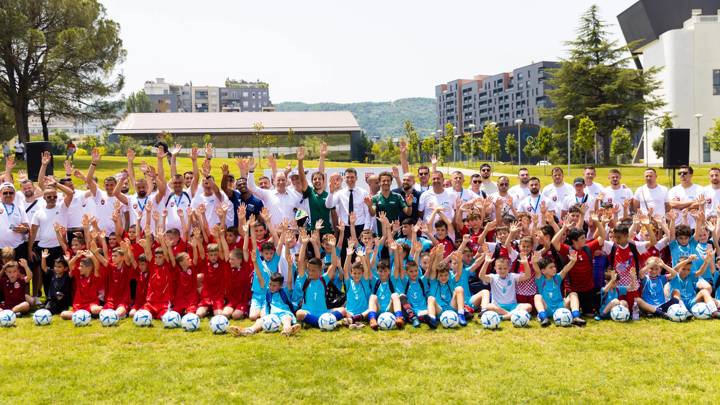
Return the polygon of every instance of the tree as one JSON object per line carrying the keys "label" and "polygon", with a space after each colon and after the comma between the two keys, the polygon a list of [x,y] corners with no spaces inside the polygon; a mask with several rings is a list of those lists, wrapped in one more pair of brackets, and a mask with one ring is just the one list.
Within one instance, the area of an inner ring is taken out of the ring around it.
{"label": "tree", "polygon": [[11,110],[4,104],[0,101],[0,142],[7,141],[11,139],[16,135]]}
{"label": "tree", "polygon": [[146,113],[153,112],[153,108],[152,103],[150,99],[143,90],[139,90],[141,91],[130,93],[130,94],[125,101],[125,111],[128,113]]}
{"label": "tree", "polygon": [[595,137],[597,129],[595,124],[589,117],[582,117],[579,122],[573,142],[572,148],[578,155],[582,155],[584,158],[584,162],[587,163],[587,153],[593,150],[595,146]]}
{"label": "tree", "polygon": [[706,135],[706,138],[709,144],[711,149],[715,151],[720,151],[720,119],[714,119],[714,125],[710,129]]}
{"label": "tree", "polygon": [[287,142],[289,147],[293,147],[297,146],[297,137],[293,128],[289,128],[288,130],[287,137]]}
{"label": "tree", "polygon": [[462,153],[470,159],[474,157],[475,153],[477,150],[477,143],[473,133],[467,132],[461,136],[462,143],[461,141],[459,148]]}
{"label": "tree", "polygon": [[441,163],[447,162],[450,158],[452,156],[453,150],[454,133],[455,129],[451,123],[447,123],[445,127],[445,132],[439,143],[439,155],[438,157],[441,161]]}
{"label": "tree", "polygon": [[495,123],[489,123],[485,125],[483,132],[483,136],[481,144],[481,150],[487,155],[491,156],[494,163],[496,154],[500,153],[499,130]]}
{"label": "tree", "polygon": [[436,153],[436,143],[435,138],[431,137],[427,137],[422,140],[421,148],[423,153],[427,155],[428,157]]}
{"label": "tree", "polygon": [[612,139],[610,152],[613,158],[620,158],[620,160],[627,156],[631,155],[633,146],[632,141],[632,137],[629,130],[621,126],[614,129],[611,135]]}
{"label": "tree", "polygon": [[510,157],[512,163],[517,156],[518,148],[518,144],[514,133],[507,133],[505,139],[505,151]]}
{"label": "tree", "polygon": [[416,163],[420,161],[420,140],[417,132],[413,124],[409,119],[404,122],[404,128],[405,136],[407,140],[408,157],[409,163]]}
{"label": "tree", "polygon": [[548,127],[542,126],[533,141],[533,147],[535,152],[535,156],[539,157],[544,160],[549,161],[549,154],[553,151],[554,137],[552,129]]}
{"label": "tree", "polygon": [[[651,147],[656,155],[657,159],[664,158],[665,139],[663,134],[652,142]],[[669,114],[665,113],[658,121],[658,127],[663,130],[673,128],[674,124],[672,118]]]}
{"label": "tree", "polygon": [[[655,92],[661,86],[656,78],[659,69],[653,68],[640,70],[632,68],[632,57],[629,50],[636,48],[637,42],[622,46],[609,38],[605,23],[599,19],[598,7],[593,5],[581,18],[577,39],[568,42],[570,58],[561,61],[559,69],[548,70],[550,76],[549,83],[553,88],[547,92],[553,106],[539,110],[542,118],[553,125],[555,130],[559,132],[564,129],[566,122],[563,117],[568,114],[587,117],[595,123],[602,151],[610,151],[611,131],[618,126],[623,126],[632,132],[637,131],[642,124],[638,117],[643,117],[663,107],[665,103]],[[605,164],[609,164],[609,153],[603,153],[602,157]]]}
{"label": "tree", "polygon": [[64,112],[68,117],[83,111],[104,110],[102,99],[118,91],[123,85],[123,75],[113,75],[116,65],[124,59],[125,53],[119,35],[119,25],[106,17],[105,9],[97,0],[73,1],[41,0],[4,0],[0,9],[0,69],[0,98],[12,111],[19,140],[26,143],[29,139],[28,119],[32,102],[47,122],[49,114]]}

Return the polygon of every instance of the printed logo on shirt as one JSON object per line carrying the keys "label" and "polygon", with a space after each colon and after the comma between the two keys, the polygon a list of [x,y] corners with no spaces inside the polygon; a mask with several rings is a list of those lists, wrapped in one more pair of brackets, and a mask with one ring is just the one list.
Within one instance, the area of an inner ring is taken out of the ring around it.
{"label": "printed logo on shirt", "polygon": [[170,205],[170,207],[175,207],[175,203],[173,202],[171,202]]}
{"label": "printed logo on shirt", "polygon": [[105,202],[107,202],[103,199],[101,199],[101,205],[105,205]]}
{"label": "printed logo on shirt", "polygon": [[138,205],[137,204],[133,204],[133,209],[137,209],[138,207]]}
{"label": "printed logo on shirt", "polygon": [[14,284],[14,288],[16,289],[20,288],[20,284],[17,280]]}
{"label": "printed logo on shirt", "polygon": [[553,201],[557,201],[557,197],[555,194],[552,198]]}
{"label": "printed logo on shirt", "polygon": [[191,275],[192,272],[190,268],[189,268],[185,271],[187,275]]}
{"label": "printed logo on shirt", "polygon": [[0,214],[4,213],[4,212],[2,208],[0,208]]}

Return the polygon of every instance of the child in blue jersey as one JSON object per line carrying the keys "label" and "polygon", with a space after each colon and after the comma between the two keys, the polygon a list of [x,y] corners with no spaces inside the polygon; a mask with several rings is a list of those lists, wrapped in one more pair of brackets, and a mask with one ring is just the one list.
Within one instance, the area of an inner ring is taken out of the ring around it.
{"label": "child in blue jersey", "polygon": [[[610,317],[610,311],[615,307],[620,305],[628,309],[628,304],[626,300],[620,298],[621,296],[625,296],[627,294],[628,286],[617,286],[617,272],[613,269],[608,269],[605,275],[606,283],[600,292],[601,296],[601,301],[599,313],[596,317],[596,320],[607,319]],[[635,272],[630,272],[634,279]]]}
{"label": "child in blue jersey", "polygon": [[583,326],[587,323],[580,316],[580,305],[579,298],[576,292],[571,292],[563,299],[562,288],[563,281],[569,272],[574,266],[577,261],[577,252],[571,251],[568,257],[569,261],[558,274],[555,262],[551,258],[543,258],[544,250],[534,252],[531,259],[536,268],[541,271],[535,275],[535,281],[538,289],[538,293],[534,299],[535,307],[538,313],[538,319],[542,327],[546,327],[550,325],[550,318],[558,308],[566,308],[571,310],[574,325]]}
{"label": "child in blue jersey", "polygon": [[676,267],[677,275],[670,282],[670,288],[672,293],[679,291],[680,299],[687,310],[690,310],[695,303],[700,302],[706,303],[713,314],[717,311],[717,307],[709,291],[704,288],[696,288],[697,281],[704,272],[708,264],[713,264],[714,256],[714,250],[708,246],[707,255],[702,266],[695,272],[691,272],[692,262],[698,257],[691,255],[686,258],[682,258]]}
{"label": "child in blue jersey", "polygon": [[257,242],[255,229],[257,224],[262,224],[255,221],[254,216],[251,216],[247,223],[242,227],[246,238],[250,238],[251,242],[251,249],[257,258],[257,261],[260,268],[260,273],[264,282],[262,287],[256,274],[254,274],[251,287],[252,295],[250,308],[248,317],[252,322],[260,318],[262,309],[265,304],[265,298],[271,274],[278,271],[281,257],[276,254],[275,245],[267,241],[261,245],[260,254],[256,253]]}
{"label": "child in blue jersey", "polygon": [[[367,320],[370,311],[368,306],[371,294],[371,288],[370,283],[372,276],[370,269],[369,259],[364,250],[354,251],[354,241],[350,240],[348,243],[347,254],[343,270],[345,275],[344,280],[344,285],[346,296],[347,325],[351,329],[358,329],[364,327],[363,321]],[[353,252],[361,259],[353,263],[352,260]]]}
{"label": "child in blue jersey", "polygon": [[489,290],[482,290],[473,295],[470,288],[470,279],[471,275],[475,274],[483,263],[485,257],[480,253],[476,259],[473,251],[469,246],[471,239],[470,235],[464,235],[461,243],[456,252],[461,255],[461,259],[458,263],[454,263],[457,269],[456,272],[461,272],[457,285],[462,287],[465,299],[464,306],[464,310],[467,315],[467,319],[471,320],[474,312],[476,308],[481,308],[483,297],[489,298]]}
{"label": "child in blue jersey", "polygon": [[405,268],[401,270],[401,288],[400,301],[402,306],[403,314],[412,324],[416,328],[420,327],[421,318],[429,324],[427,305],[427,297],[426,293],[429,287],[425,278],[419,274],[418,264],[413,260],[409,260],[406,264]]}
{"label": "child in blue jersey", "polygon": [[[695,260],[692,262],[690,270],[694,274],[703,265],[706,255],[706,251],[708,246],[709,234],[705,226],[702,226],[705,222],[704,210],[701,209],[694,217],[696,221],[696,228],[694,233],[688,225],[682,224],[675,227],[675,213],[671,211],[667,215],[669,222],[669,237],[670,241],[669,246],[672,261],[671,265],[676,266],[684,257],[695,256]],[[707,268],[704,274],[699,274],[695,287],[705,289],[712,293],[711,276]]]}
{"label": "child in blue jersey", "polygon": [[[672,267],[668,266],[658,257],[651,257],[646,260],[646,265],[640,270],[639,279],[642,295],[635,300],[638,304],[639,309],[646,314],[652,314],[663,318],[668,319],[667,310],[670,306],[679,303],[679,298],[672,295],[668,301],[664,289],[669,280],[677,276],[677,272]],[[666,270],[668,274],[661,274],[662,269]],[[675,295],[680,296],[677,291]]]}
{"label": "child in blue jersey", "polygon": [[[437,328],[437,316],[446,310],[454,311],[458,313],[459,322],[461,326],[466,326],[467,322],[464,315],[464,293],[463,288],[456,285],[462,273],[458,272],[451,277],[450,268],[447,262],[444,258],[445,247],[439,243],[431,251],[431,261],[428,272],[425,275],[429,285],[428,296],[428,323],[432,329]],[[461,260],[458,256],[456,259]]]}
{"label": "child in blue jersey", "polygon": [[[397,328],[402,328],[405,324],[398,292],[401,283],[400,276],[400,266],[395,266],[394,273],[391,278],[390,267],[388,261],[382,260],[377,264],[377,275],[371,280],[372,294],[369,300],[368,306],[370,311],[368,316],[370,327],[374,330],[378,329],[377,319],[378,312],[393,312],[396,318],[396,324]],[[392,254],[397,254],[398,246],[393,240],[388,246]]]}
{"label": "child in blue jersey", "polygon": [[[511,311],[517,310],[523,310],[528,312],[532,312],[532,305],[525,303],[518,303],[516,297],[516,287],[518,282],[522,282],[531,279],[532,275],[532,271],[526,255],[521,254],[518,259],[523,267],[523,273],[509,273],[510,265],[508,259],[503,257],[494,258],[493,252],[488,251],[485,255],[485,258],[477,278],[490,285],[490,294],[485,290],[480,292],[482,298],[481,305],[482,312],[490,310],[497,312],[504,319],[510,319]],[[494,260],[496,274],[487,274],[488,268]]]}
{"label": "child in blue jersey", "polygon": [[296,282],[295,289],[300,291],[302,295],[302,308],[297,310],[295,314],[298,320],[315,327],[319,327],[318,321],[320,316],[325,313],[329,312],[335,317],[337,321],[341,321],[346,315],[346,310],[342,307],[328,309],[326,299],[327,286],[335,276],[335,272],[337,267],[338,259],[335,253],[335,249],[331,249],[332,258],[326,272],[323,274],[323,262],[318,258],[314,257],[309,260],[305,260],[309,238],[305,235],[301,235],[301,246],[299,254],[298,271],[298,277]]}
{"label": "child in blue jersey", "polygon": [[[292,292],[292,282],[289,278],[287,282],[287,287],[283,287],[284,279],[283,274],[276,272],[271,275],[269,286],[266,293],[266,302],[262,311],[263,316],[270,314],[276,315],[280,318],[282,325],[281,335],[286,336],[291,336],[298,332],[301,327],[298,323],[293,313],[293,305],[290,300]],[[227,331],[235,336],[250,336],[262,330],[262,318],[256,320],[252,326],[243,329],[237,326],[230,326]],[[255,251],[253,249],[251,256],[254,266],[255,275],[259,280],[260,284],[264,287],[265,283],[260,271]]]}

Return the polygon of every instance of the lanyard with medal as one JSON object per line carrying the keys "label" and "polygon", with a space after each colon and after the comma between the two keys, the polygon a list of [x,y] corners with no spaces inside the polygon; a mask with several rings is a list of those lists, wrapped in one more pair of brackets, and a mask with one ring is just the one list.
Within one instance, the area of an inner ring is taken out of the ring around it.
{"label": "lanyard with medal", "polygon": [[142,213],[143,212],[144,212],[145,207],[149,197],[145,197],[144,202],[145,203],[141,203],[140,198],[137,198],[138,205]]}
{"label": "lanyard with medal", "polygon": [[[531,208],[533,211],[533,213],[537,213],[537,208],[538,210],[539,203],[541,199],[541,195],[538,195],[536,202],[535,202],[534,206],[531,206]],[[532,197],[527,197],[530,198]]]}
{"label": "lanyard with medal", "polygon": [[173,197],[175,202],[175,206],[178,208],[180,208],[180,203],[184,194],[180,194],[180,196],[178,196],[175,194],[173,194]]}
{"label": "lanyard with medal", "polygon": [[3,204],[5,211],[6,216],[7,214],[8,220],[8,224],[10,229],[14,228],[11,222],[11,218],[14,213],[15,208],[15,204],[10,204],[12,210],[9,210],[7,205],[4,202]]}

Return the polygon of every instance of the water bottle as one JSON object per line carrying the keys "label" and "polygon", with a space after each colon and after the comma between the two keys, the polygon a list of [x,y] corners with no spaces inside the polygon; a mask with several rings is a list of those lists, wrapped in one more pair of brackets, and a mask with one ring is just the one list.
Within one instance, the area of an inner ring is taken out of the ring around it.
{"label": "water bottle", "polygon": [[634,304],[632,310],[632,318],[635,322],[635,320],[639,320],[639,308],[637,302],[634,302]]}

